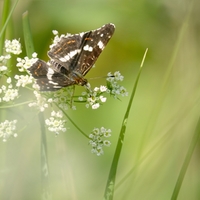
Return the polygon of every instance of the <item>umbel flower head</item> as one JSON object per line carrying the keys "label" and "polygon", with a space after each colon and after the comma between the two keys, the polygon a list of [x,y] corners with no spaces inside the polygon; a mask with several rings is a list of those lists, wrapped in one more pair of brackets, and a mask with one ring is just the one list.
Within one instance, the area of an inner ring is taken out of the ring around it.
{"label": "umbel flower head", "polygon": [[89,108],[91,106],[92,109],[96,109],[100,107],[101,104],[106,102],[107,98],[104,96],[102,95],[107,92],[105,91],[107,90],[106,86],[95,87],[94,90],[92,90],[89,83],[88,83],[86,87],[86,91],[84,92],[82,92],[82,96],[79,97],[79,100],[82,101],[86,101],[86,107]]}
{"label": "umbel flower head", "polygon": [[115,71],[113,75],[110,71],[107,75],[109,77],[105,80],[107,80],[108,93],[109,93],[116,98],[120,95],[121,96],[128,96],[128,93],[124,87],[118,84],[119,81],[123,81],[124,78],[119,71]]}
{"label": "umbel flower head", "polygon": [[13,39],[12,41],[10,40],[5,40],[5,49],[7,53],[11,53],[17,55],[21,53],[22,52],[21,47],[21,42],[20,44],[19,40]]}
{"label": "umbel flower head", "polygon": [[60,132],[64,132],[66,131],[65,124],[66,121],[61,119],[64,117],[63,116],[63,113],[60,111],[57,112],[53,111],[51,112],[51,116],[50,118],[45,120],[45,122],[47,126],[49,131],[54,132],[57,136]]}
{"label": "umbel flower head", "polygon": [[106,138],[109,138],[111,135],[111,129],[107,129],[103,127],[99,128],[94,128],[90,135],[89,136],[90,140],[89,143],[92,147],[92,148],[91,152],[97,155],[98,156],[102,155],[104,153],[103,148],[105,146],[109,147],[111,144],[111,142]]}
{"label": "umbel flower head", "polygon": [[0,123],[0,136],[3,140],[3,142],[6,142],[7,141],[9,137],[14,136],[12,137],[17,137],[17,133],[15,133],[16,126],[17,120],[10,121],[6,120],[4,122]]}

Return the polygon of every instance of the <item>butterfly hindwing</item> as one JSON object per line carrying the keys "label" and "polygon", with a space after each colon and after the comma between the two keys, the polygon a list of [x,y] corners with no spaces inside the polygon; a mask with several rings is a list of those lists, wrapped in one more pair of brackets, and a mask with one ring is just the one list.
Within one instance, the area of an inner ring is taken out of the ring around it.
{"label": "butterfly hindwing", "polygon": [[57,72],[50,67],[47,63],[39,59],[29,68],[29,70],[32,75],[36,80],[38,85],[39,85],[41,91],[52,91],[60,89],[63,87],[65,87],[67,85],[71,85],[75,84],[75,82],[73,83],[71,80],[67,79],[65,75],[61,73]]}

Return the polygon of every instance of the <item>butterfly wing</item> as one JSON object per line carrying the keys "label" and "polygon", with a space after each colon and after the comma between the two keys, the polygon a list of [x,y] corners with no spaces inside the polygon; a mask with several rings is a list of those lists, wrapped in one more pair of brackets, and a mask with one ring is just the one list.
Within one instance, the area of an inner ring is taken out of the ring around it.
{"label": "butterfly wing", "polygon": [[39,59],[38,59],[28,70],[36,80],[36,81],[39,86],[41,91],[53,91],[61,89],[62,87],[66,87],[66,85],[74,85],[76,81],[72,81],[69,79],[63,74],[59,72],[57,72],[50,67],[49,64]]}
{"label": "butterfly wing", "polygon": [[85,38],[83,38],[81,46],[81,52],[78,57],[77,57],[75,70],[79,73],[85,76],[87,73],[92,67],[107,44],[114,33],[115,27],[114,25],[110,23],[105,25],[100,28],[90,32],[89,33]]}

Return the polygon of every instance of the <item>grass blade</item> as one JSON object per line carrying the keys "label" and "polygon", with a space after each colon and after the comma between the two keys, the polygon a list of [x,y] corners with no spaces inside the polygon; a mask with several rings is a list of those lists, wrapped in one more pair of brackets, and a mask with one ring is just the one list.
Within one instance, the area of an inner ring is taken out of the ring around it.
{"label": "grass blade", "polygon": [[28,15],[28,11],[24,12],[22,17],[23,19],[23,31],[25,44],[27,56],[30,58],[34,52],[34,46],[31,32],[29,20]]}
{"label": "grass blade", "polygon": [[200,118],[199,118],[194,135],[193,136],[192,140],[190,145],[186,156],[183,164],[178,177],[174,190],[172,195],[171,200],[176,200],[178,196],[181,186],[187,170],[189,164],[195,148],[198,142],[199,142],[200,134]]}
{"label": "grass blade", "polygon": [[119,136],[117,145],[113,160],[112,162],[110,171],[104,195],[104,199],[107,200],[112,200],[114,195],[114,190],[116,174],[119,160],[123,143],[126,129],[127,122],[129,115],[129,114],[131,107],[138,83],[142,69],[143,65],[148,49],[145,52],[143,59],[141,63],[140,69],[136,80],[133,88],[129,102],[122,124],[120,134]]}
{"label": "grass blade", "polygon": [[19,0],[16,0],[9,14],[10,2],[10,0],[5,0],[4,3],[3,10],[1,27],[0,36],[0,54],[1,56],[3,52],[3,48],[5,37],[5,31],[9,21],[16,7]]}

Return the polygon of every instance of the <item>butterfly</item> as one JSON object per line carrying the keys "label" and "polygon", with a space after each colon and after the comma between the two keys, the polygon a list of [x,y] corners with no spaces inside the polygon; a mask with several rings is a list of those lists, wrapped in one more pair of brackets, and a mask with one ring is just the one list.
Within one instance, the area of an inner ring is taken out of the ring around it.
{"label": "butterfly", "polygon": [[98,29],[80,33],[78,34],[73,34],[61,35],[61,37],[57,39],[55,43],[51,45],[50,49],[47,53],[50,59],[48,62],[38,59],[28,70],[33,77],[35,78],[40,90],[43,91],[55,91],[67,86],[76,85],[80,85],[82,86],[87,84],[87,81],[84,77],[92,67],[112,36],[115,30],[115,25],[111,23],[104,25]]}

